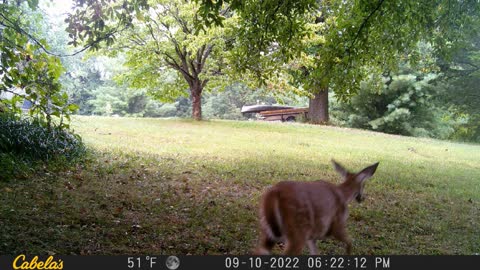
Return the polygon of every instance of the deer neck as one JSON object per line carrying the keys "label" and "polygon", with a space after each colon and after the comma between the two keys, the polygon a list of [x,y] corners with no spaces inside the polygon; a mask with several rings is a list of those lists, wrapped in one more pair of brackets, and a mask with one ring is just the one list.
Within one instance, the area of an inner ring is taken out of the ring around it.
{"label": "deer neck", "polygon": [[350,182],[343,182],[338,186],[341,194],[343,195],[344,200],[346,204],[348,204],[354,199],[357,192],[358,192],[358,188]]}

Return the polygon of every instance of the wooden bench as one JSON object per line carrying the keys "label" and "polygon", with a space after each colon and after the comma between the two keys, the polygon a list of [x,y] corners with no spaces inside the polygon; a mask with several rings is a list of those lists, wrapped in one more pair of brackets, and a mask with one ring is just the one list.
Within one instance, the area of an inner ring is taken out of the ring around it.
{"label": "wooden bench", "polygon": [[308,113],[308,108],[291,108],[293,109],[272,110],[259,112],[260,116],[261,116],[260,119],[267,121],[277,121],[279,120],[283,122],[283,121],[292,122],[296,121],[299,116],[302,115],[306,118]]}

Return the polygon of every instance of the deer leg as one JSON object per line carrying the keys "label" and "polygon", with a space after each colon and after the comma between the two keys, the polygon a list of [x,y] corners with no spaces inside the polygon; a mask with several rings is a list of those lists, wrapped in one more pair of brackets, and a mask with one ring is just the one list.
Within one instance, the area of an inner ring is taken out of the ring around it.
{"label": "deer leg", "polygon": [[276,243],[274,240],[269,237],[264,233],[262,233],[260,239],[259,244],[257,248],[254,252],[255,255],[269,255],[271,251]]}
{"label": "deer leg", "polygon": [[307,238],[306,233],[303,229],[299,228],[295,228],[296,224],[293,222],[287,222],[289,221],[293,221],[295,220],[291,219],[285,222],[287,228],[293,228],[295,229],[287,230],[285,237],[286,235],[286,244],[285,248],[284,255],[294,256],[299,255],[300,256],[307,241]]}
{"label": "deer leg", "polygon": [[317,250],[316,240],[308,240],[307,243],[310,253],[310,255],[318,255],[318,248]]}
{"label": "deer leg", "polygon": [[352,250],[352,241],[350,237],[348,235],[346,231],[345,226],[334,226],[335,228],[332,232],[332,236],[336,239],[344,243],[345,243],[347,256],[348,255],[350,255]]}
{"label": "deer leg", "polygon": [[284,254],[290,256],[299,255],[301,254],[305,244],[305,240],[303,239],[288,239],[286,245],[285,251]]}

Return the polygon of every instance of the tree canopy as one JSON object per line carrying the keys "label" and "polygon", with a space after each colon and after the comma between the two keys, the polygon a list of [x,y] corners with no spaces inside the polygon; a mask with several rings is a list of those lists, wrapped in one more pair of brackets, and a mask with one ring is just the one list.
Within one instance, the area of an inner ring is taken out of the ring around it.
{"label": "tree canopy", "polygon": [[[398,62],[407,59],[415,60],[418,56],[415,50],[417,43],[422,40],[427,40],[433,44],[437,54],[447,55],[459,47],[463,47],[466,37],[477,34],[480,4],[476,1],[453,1],[449,0],[429,1],[413,1],[409,0],[391,1],[345,1],[337,0],[316,2],[302,1],[303,5],[296,3],[305,9],[292,10],[295,15],[286,20],[281,12],[273,16],[268,12],[264,12],[263,7],[278,7],[281,11],[283,6],[276,0],[266,1],[255,1],[251,0],[235,7],[240,10],[239,33],[234,51],[240,64],[236,65],[241,73],[246,70],[261,74],[262,80],[271,80],[279,75],[285,65],[291,68],[287,70],[293,78],[288,78],[289,82],[313,95],[324,93],[320,98],[316,97],[311,105],[311,116],[315,122],[328,122],[328,109],[323,109],[316,120],[313,109],[327,105],[328,89],[332,89],[338,98],[345,100],[357,93],[361,81],[372,74],[396,69]],[[216,5],[208,5],[208,1],[202,1],[213,10]],[[296,32],[284,30],[287,25]],[[212,11],[209,16],[215,16],[216,12]],[[260,37],[256,43],[254,37]]]}
{"label": "tree canopy", "polygon": [[4,1],[0,7],[0,79],[0,94],[9,93],[12,98],[2,98],[0,110],[17,111],[19,101],[27,100],[32,105],[30,113],[46,120],[48,126],[52,125],[52,116],[69,118],[70,114],[79,107],[68,102],[68,96],[61,91],[61,85],[59,81],[63,68],[59,58],[48,50],[49,46],[44,38],[41,39],[43,18],[41,13],[37,12],[38,0],[27,0],[25,1]]}

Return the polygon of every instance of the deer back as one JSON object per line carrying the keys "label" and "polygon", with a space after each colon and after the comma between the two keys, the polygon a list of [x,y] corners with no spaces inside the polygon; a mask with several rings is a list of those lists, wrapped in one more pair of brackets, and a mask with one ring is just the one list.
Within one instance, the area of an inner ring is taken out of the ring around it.
{"label": "deer back", "polygon": [[263,197],[260,214],[262,219],[264,219],[265,227],[271,227],[270,235],[276,238],[280,238],[297,235],[307,237],[307,239],[320,239],[326,237],[333,223],[339,220],[345,220],[347,215],[345,199],[337,186],[324,181],[302,182],[284,181],[277,184],[268,190]]}

